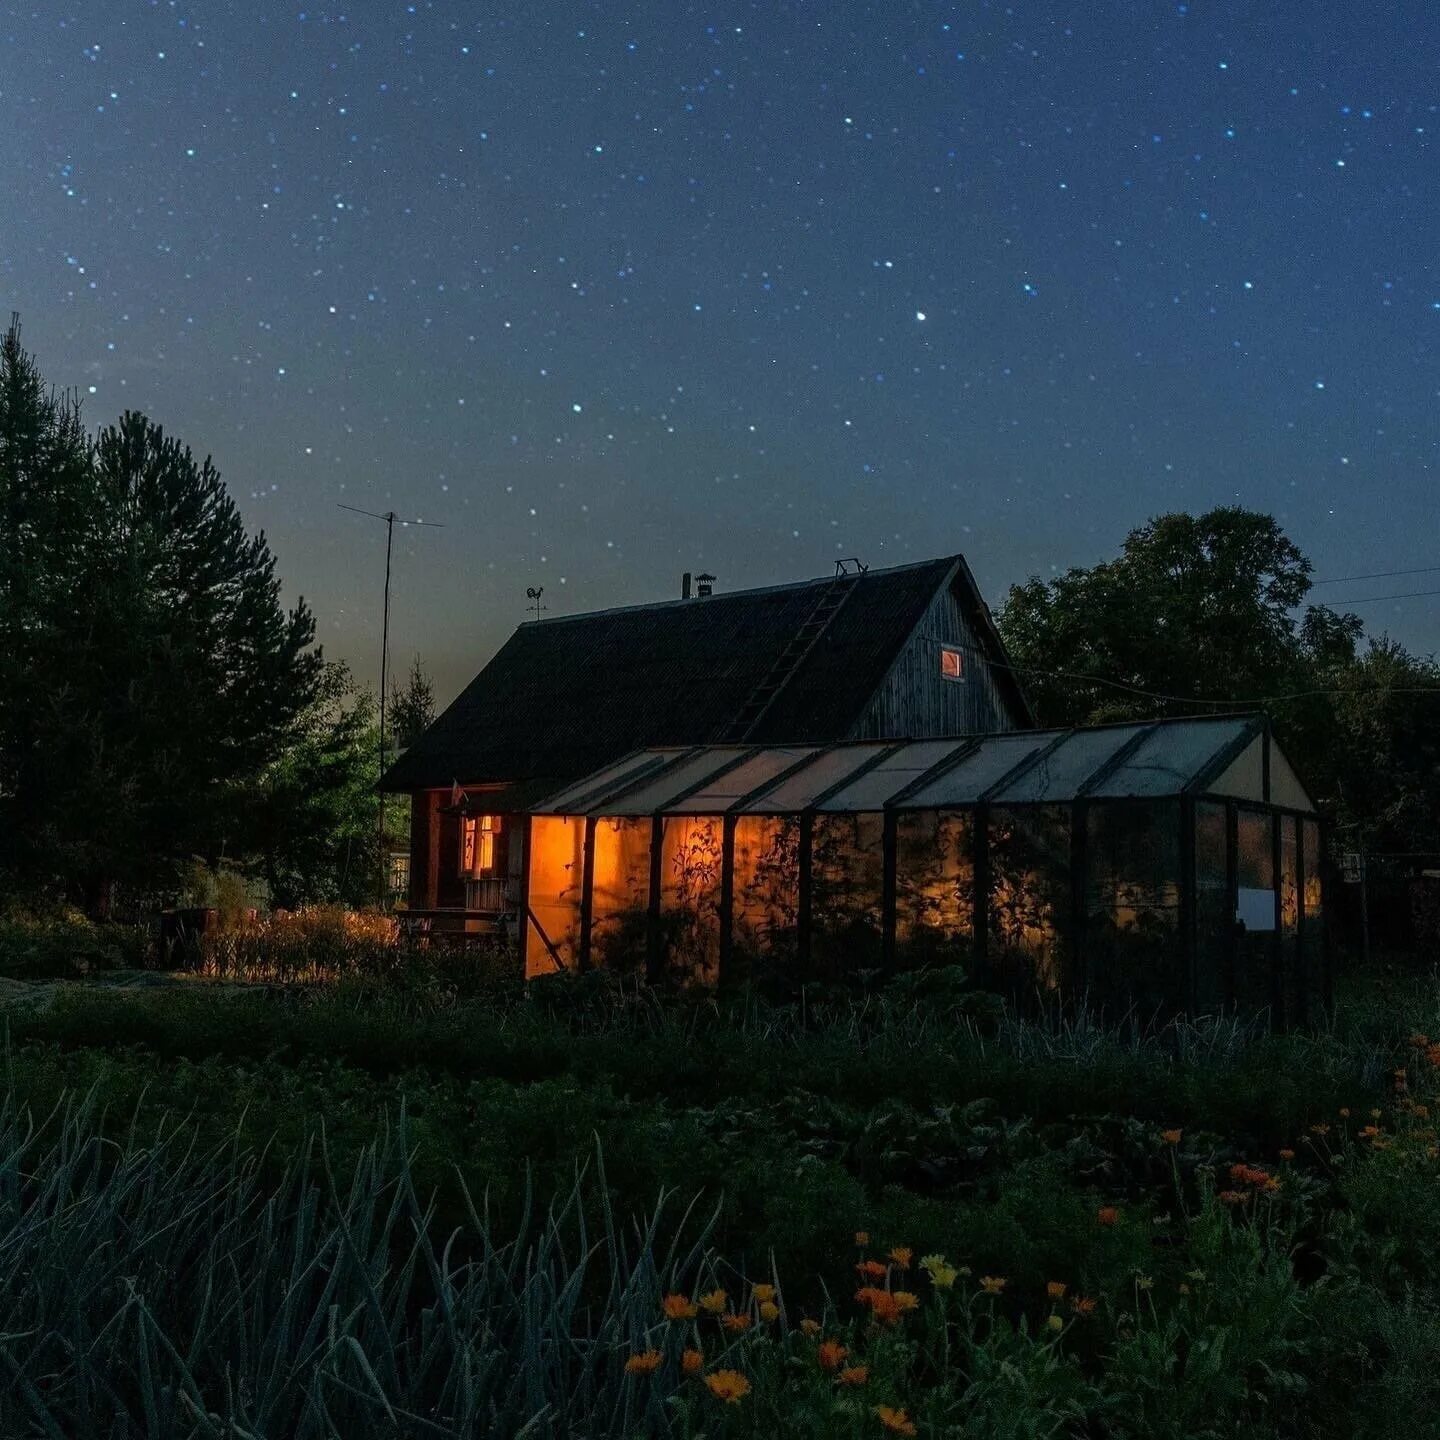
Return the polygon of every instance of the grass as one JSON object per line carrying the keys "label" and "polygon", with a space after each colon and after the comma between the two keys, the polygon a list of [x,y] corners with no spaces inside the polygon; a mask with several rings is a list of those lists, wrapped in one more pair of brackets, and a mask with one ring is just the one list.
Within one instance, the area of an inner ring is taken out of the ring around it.
{"label": "grass", "polygon": [[[1440,1031],[1440,1005],[1427,982],[1354,985],[1323,1032],[1275,1037],[1229,1020],[1152,1029],[1010,1016],[936,975],[874,991],[660,1001],[642,986],[596,977],[517,990],[493,978],[467,992],[439,977],[390,974],[319,988],[237,992],[202,983],[126,994],[64,986],[51,1010],[11,1018],[0,1156],[0,1292],[20,1297],[19,1318],[0,1324],[0,1434],[86,1434],[543,1435],[886,1434],[882,1403],[928,1434],[1159,1436],[1432,1434],[1436,1384],[1429,1358],[1440,1335],[1440,1235],[1430,1053],[1410,1036]],[[665,1321],[660,1296],[720,1287],[752,1323],[731,1333],[709,1318]],[[916,1294],[919,1307],[890,1327],[853,1298],[869,1259],[878,1289]],[[680,1366],[687,1345],[752,1386],[729,1404]],[[817,1358],[825,1336],[870,1370],[864,1386],[842,1386]],[[781,1314],[766,1319],[754,1283],[778,1285]],[[654,1349],[654,1373],[626,1372],[626,1360]],[[883,1257],[896,1244],[912,1251],[905,1269]],[[49,1377],[33,1396],[18,1377]]]}

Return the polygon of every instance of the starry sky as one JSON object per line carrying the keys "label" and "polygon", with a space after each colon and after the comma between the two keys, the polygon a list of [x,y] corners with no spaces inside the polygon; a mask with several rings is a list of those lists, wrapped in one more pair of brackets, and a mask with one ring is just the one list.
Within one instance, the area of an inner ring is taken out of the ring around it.
{"label": "starry sky", "polygon": [[[418,651],[448,699],[526,616],[525,588],[542,585],[548,615],[678,596],[681,570],[713,570],[722,589],[824,575],[842,555],[882,566],[963,550],[994,605],[1013,581],[1104,558],[1150,514],[1236,502],[1275,512],[1326,578],[1440,565],[1440,173],[1440,10],[1427,0],[1004,3],[417,0],[193,0],[0,0],[0,296],[50,380],[79,387],[92,425],[137,407],[216,461],[251,525],[267,532],[291,596],[304,593],[328,652],[376,674],[384,527],[337,506],[396,511],[446,528],[396,530],[392,663],[400,671]],[[1440,646],[1440,595],[1356,605],[1369,623],[1428,653]],[[1319,588],[1326,602],[1440,589],[1437,571]]]}

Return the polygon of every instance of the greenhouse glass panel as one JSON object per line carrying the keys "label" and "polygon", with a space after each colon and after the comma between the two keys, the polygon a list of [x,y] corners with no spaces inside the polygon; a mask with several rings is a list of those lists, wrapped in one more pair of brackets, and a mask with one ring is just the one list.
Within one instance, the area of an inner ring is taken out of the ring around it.
{"label": "greenhouse glass panel", "polygon": [[1008,734],[986,737],[975,752],[925,785],[903,803],[905,809],[935,809],[971,805],[1022,761],[1035,754],[1055,737],[1041,732],[1017,732]]}
{"label": "greenhouse glass panel", "polygon": [[625,971],[643,968],[647,957],[652,820],[648,817],[602,818],[595,821],[591,914],[591,955],[593,964],[604,968]]}
{"label": "greenhouse glass panel", "polygon": [[1320,826],[1315,820],[1302,820],[1300,828],[1303,877],[1303,910],[1301,924],[1302,971],[1308,993],[1317,999],[1325,993],[1325,961],[1324,900],[1322,873],[1323,863]]}
{"label": "greenhouse glass panel", "polygon": [[883,960],[883,816],[878,813],[816,814],[812,831],[811,960],[822,973],[841,973],[879,966]]}
{"label": "greenhouse glass panel", "polygon": [[1239,720],[1224,725],[1208,721],[1163,722],[1107,777],[1090,791],[1092,798],[1136,798],[1177,794],[1202,771],[1210,761],[1241,734],[1247,722]]}
{"label": "greenhouse glass panel", "polygon": [[1264,802],[1264,736],[1257,735],[1209,787],[1211,793],[1257,802]]}
{"label": "greenhouse glass panel", "polygon": [[991,884],[988,902],[986,964],[994,984],[1024,996],[1058,989],[1064,977],[1071,905],[1070,825],[1068,808],[1046,806],[991,810],[988,836]]}
{"label": "greenhouse glass panel", "polygon": [[817,747],[776,747],[759,752],[706,785],[704,789],[673,807],[695,814],[720,814],[730,809],[738,800],[769,782],[800,761],[817,753]]}
{"label": "greenhouse glass panel", "polygon": [[533,816],[529,836],[528,905],[530,913],[526,921],[525,971],[527,979],[575,968],[578,958],[585,821],[579,817]]}
{"label": "greenhouse glass panel", "polygon": [[1195,922],[1196,934],[1194,992],[1193,1002],[1196,1014],[1218,1014],[1228,1006],[1233,935],[1233,909],[1228,892],[1228,831],[1225,805],[1201,801],[1194,806]]}
{"label": "greenhouse glass panel", "polygon": [[746,813],[797,813],[810,807],[822,793],[840,783],[873,758],[884,747],[876,745],[844,745],[819,752],[811,763],[779,784],[774,790],[746,805]]}
{"label": "greenhouse glass panel", "polygon": [[658,772],[666,765],[675,761],[686,752],[682,750],[656,752],[652,750],[630,755],[603,770],[594,773],[556,793],[534,808],[533,813],[554,814],[580,814],[591,808],[591,803],[629,783],[634,783],[645,775]]}
{"label": "greenhouse glass panel", "polygon": [[1274,911],[1276,887],[1273,846],[1275,817],[1270,813],[1240,807],[1237,814],[1237,890],[1235,919],[1245,927],[1237,934],[1235,949],[1234,1002],[1241,1011],[1257,1012],[1273,1005],[1276,956],[1276,921]]}
{"label": "greenhouse glass panel", "polygon": [[973,959],[974,895],[974,813],[962,811],[904,812],[896,816],[896,952],[899,965],[914,966],[959,963],[969,967]]}
{"label": "greenhouse glass panel", "polygon": [[660,926],[665,969],[673,978],[700,984],[714,984],[718,980],[723,823],[719,817],[668,817],[664,820],[661,864]]}
{"label": "greenhouse glass panel", "polygon": [[608,815],[648,815],[667,807],[687,790],[715,776],[725,767],[747,753],[744,747],[711,747],[703,750],[677,763],[634,791],[604,803],[604,813]]}
{"label": "greenhouse glass panel", "polygon": [[1158,1011],[1184,1008],[1185,981],[1180,933],[1180,807],[1173,801],[1121,803],[1087,806],[1085,946],[1087,986],[1091,1003],[1113,1013],[1134,1008],[1141,1020],[1150,1018]]}
{"label": "greenhouse glass panel", "polygon": [[1280,828],[1280,871],[1279,880],[1281,915],[1279,942],[1279,973],[1283,1023],[1289,1027],[1303,1021],[1305,1005],[1304,989],[1301,977],[1302,960],[1299,951],[1299,918],[1300,908],[1297,823],[1294,816],[1278,816]]}
{"label": "greenhouse glass panel", "polygon": [[1104,765],[1122,746],[1146,727],[1136,725],[1108,727],[1078,731],[1066,739],[1054,750],[1040,758],[991,798],[998,804],[1057,802],[1072,799],[1080,787]]}
{"label": "greenhouse glass panel", "polygon": [[742,974],[756,962],[771,962],[782,966],[793,963],[797,953],[800,821],[796,816],[741,815],[735,820],[732,923],[732,942],[737,971]]}
{"label": "greenhouse glass panel", "polygon": [[820,805],[822,811],[861,811],[881,809],[888,800],[926,771],[965,744],[952,738],[917,742],[906,745],[857,777]]}

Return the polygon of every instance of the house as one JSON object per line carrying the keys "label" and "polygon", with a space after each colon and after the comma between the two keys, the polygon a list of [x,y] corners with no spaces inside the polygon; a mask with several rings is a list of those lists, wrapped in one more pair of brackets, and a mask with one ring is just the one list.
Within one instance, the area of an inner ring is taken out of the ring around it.
{"label": "house", "polygon": [[436,929],[518,931],[526,865],[524,817],[532,806],[568,784],[639,750],[660,746],[787,744],[963,735],[1031,727],[1034,719],[964,558],[954,556],[882,570],[838,563],[835,575],[793,584],[716,594],[706,576],[697,595],[678,600],[526,622],[383,779],[384,789],[412,795],[408,906]]}

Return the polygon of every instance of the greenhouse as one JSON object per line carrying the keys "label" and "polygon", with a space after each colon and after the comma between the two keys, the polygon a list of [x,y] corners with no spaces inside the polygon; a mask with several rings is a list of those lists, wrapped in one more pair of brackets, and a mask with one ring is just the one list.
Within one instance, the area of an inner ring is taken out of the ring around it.
{"label": "greenhouse", "polygon": [[1151,1013],[1268,1010],[1277,1025],[1303,1023],[1328,997],[1329,973],[1323,898],[1322,819],[1261,717],[1240,716],[891,742],[667,748],[639,751],[554,795],[531,812],[524,922],[526,974],[643,965],[653,980],[669,976],[707,984],[778,968],[809,977],[960,962],[984,985],[1020,996],[1087,996],[1092,1005]]}

